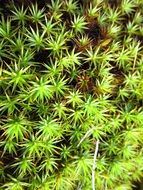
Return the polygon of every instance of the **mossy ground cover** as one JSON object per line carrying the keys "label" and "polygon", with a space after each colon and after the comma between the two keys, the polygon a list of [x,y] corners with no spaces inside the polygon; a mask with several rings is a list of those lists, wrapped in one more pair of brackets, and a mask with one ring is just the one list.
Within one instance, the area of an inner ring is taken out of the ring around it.
{"label": "mossy ground cover", "polygon": [[0,0],[0,136],[0,190],[7,190],[129,190],[133,190],[143,176],[143,77],[143,0],[137,0],[57,0],[33,1],[27,0],[5,1]]}

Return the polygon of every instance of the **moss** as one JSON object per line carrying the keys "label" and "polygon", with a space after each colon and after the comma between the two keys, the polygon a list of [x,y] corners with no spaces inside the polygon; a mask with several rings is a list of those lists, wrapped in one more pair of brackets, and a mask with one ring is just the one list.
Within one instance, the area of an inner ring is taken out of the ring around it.
{"label": "moss", "polygon": [[76,189],[89,190],[130,190],[142,188],[140,182],[143,176],[143,151],[142,147],[143,137],[143,65],[142,50],[143,1],[123,0],[116,1],[100,0],[86,1],[70,0],[20,1],[8,1],[1,2],[0,17],[0,130],[0,152],[1,156],[0,165],[0,185],[2,190],[72,190]]}

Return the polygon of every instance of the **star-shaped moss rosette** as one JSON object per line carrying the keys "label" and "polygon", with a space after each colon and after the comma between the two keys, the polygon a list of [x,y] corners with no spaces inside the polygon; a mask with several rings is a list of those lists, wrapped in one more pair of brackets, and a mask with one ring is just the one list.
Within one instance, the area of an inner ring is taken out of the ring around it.
{"label": "star-shaped moss rosette", "polygon": [[17,0],[9,1],[0,1],[0,135],[0,153],[1,157],[0,164],[0,190],[111,190],[133,190],[143,176],[143,76],[143,0],[45,0],[36,2],[31,0]]}

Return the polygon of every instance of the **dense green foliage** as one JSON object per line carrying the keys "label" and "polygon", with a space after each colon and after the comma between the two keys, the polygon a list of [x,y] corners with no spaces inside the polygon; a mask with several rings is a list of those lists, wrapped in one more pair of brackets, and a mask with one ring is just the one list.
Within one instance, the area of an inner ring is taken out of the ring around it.
{"label": "dense green foliage", "polygon": [[[143,47],[143,0],[89,0],[85,1],[71,0],[45,0],[45,3],[34,2],[21,4],[13,1],[0,3],[0,127],[0,152],[1,156],[0,167],[0,190],[95,190],[132,190],[135,183],[143,177]],[[97,159],[94,155],[97,148],[97,141],[99,143]]]}

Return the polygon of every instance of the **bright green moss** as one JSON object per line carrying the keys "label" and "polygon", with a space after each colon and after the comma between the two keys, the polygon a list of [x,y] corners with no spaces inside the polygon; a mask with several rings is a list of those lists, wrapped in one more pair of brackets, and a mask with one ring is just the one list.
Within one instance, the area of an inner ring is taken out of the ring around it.
{"label": "bright green moss", "polygon": [[1,3],[0,16],[0,135],[0,152],[1,156],[0,165],[0,189],[5,190],[107,190],[133,190],[134,184],[143,177],[143,77],[143,34],[142,30],[143,20],[143,0],[89,0],[85,1],[79,0],[48,0],[36,2],[27,0],[22,3],[15,1],[5,1]]}

